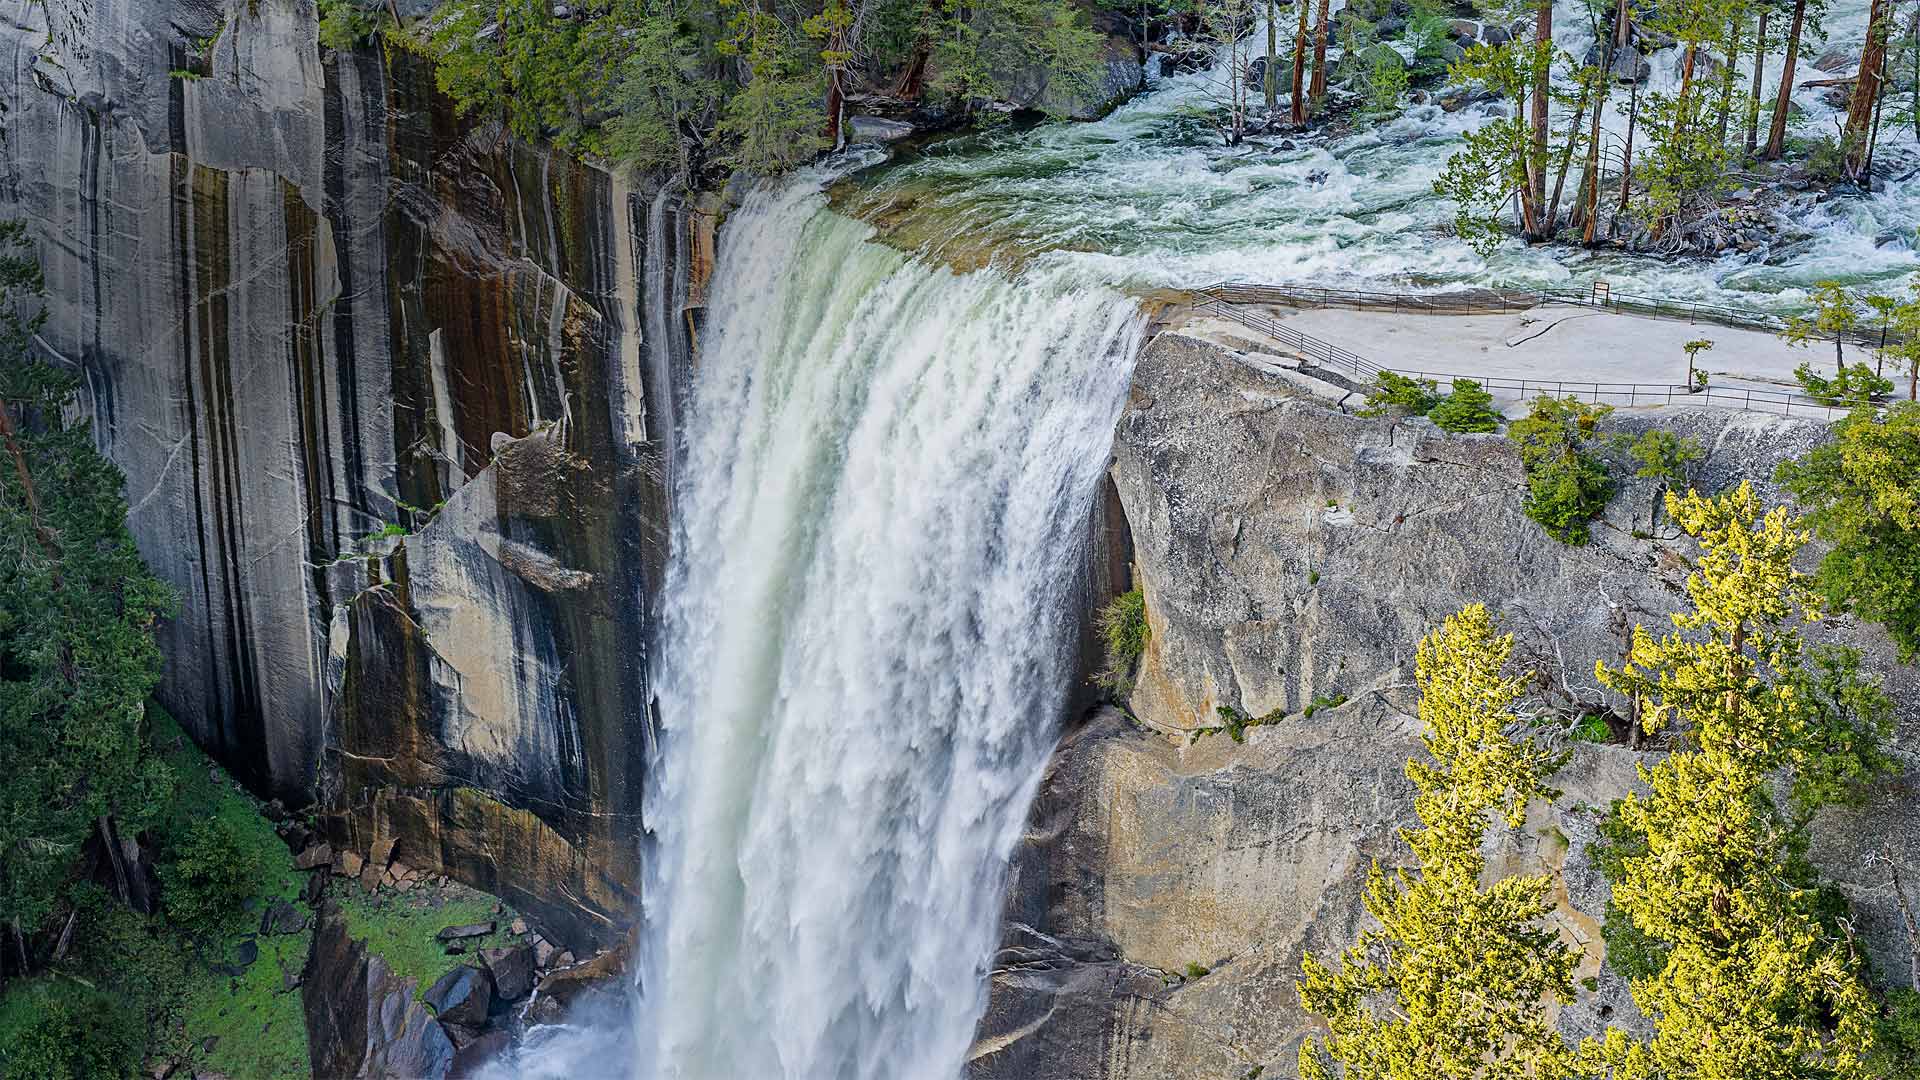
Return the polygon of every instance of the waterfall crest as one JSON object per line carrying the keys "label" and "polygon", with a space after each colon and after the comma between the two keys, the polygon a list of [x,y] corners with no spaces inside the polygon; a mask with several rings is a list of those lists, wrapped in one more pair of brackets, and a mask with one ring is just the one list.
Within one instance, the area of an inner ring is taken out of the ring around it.
{"label": "waterfall crest", "polygon": [[1143,325],[1136,305],[1115,291],[1057,274],[949,273],[867,240],[870,229],[828,210],[812,184],[754,195],[727,225],[698,376],[689,396],[663,636],[662,758],[647,808],[658,846],[643,938],[633,1073],[648,1080],[910,1080],[957,1075],[983,1004],[1006,857],[1018,836],[1072,676],[1073,568]]}

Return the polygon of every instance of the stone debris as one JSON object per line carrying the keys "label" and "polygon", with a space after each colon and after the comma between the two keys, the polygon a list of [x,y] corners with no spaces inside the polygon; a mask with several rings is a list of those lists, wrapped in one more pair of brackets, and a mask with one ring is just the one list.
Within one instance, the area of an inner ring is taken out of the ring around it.
{"label": "stone debris", "polygon": [[295,859],[296,868],[303,871],[313,870],[330,865],[334,860],[334,852],[328,844],[321,842],[308,847],[297,855]]}
{"label": "stone debris", "polygon": [[490,921],[484,923],[464,924],[445,927],[435,934],[436,940],[444,943],[464,939],[488,936],[495,932],[498,923]]}

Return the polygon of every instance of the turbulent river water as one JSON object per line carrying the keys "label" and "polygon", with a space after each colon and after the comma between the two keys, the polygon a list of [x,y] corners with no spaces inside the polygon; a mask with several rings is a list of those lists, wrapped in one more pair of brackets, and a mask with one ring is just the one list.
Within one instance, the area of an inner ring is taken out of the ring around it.
{"label": "turbulent river water", "polygon": [[[693,1080],[950,1080],[959,1074],[982,1005],[1007,856],[1018,835],[1072,676],[1075,562],[1144,323],[1135,295],[1222,279],[1443,288],[1472,284],[1580,286],[1604,276],[1617,291],[1792,306],[1820,278],[1889,285],[1912,278],[1920,189],[1908,174],[1872,196],[1810,205],[1789,249],[1713,260],[1655,260],[1511,245],[1483,260],[1451,236],[1430,184],[1463,132],[1485,114],[1426,107],[1334,142],[1263,140],[1228,149],[1193,111],[1217,86],[1218,72],[1165,80],[1103,121],[956,140],[889,164],[872,151],[751,196],[725,225],[697,381],[681,404],[673,550],[662,634],[660,743],[647,812],[653,836],[635,995],[618,1018],[540,1032],[495,1076]],[[1584,52],[1583,16],[1566,7],[1561,40]],[[1828,21],[1838,38],[1861,19],[1843,2]],[[1676,57],[1655,56],[1655,86],[1673,81]],[[1832,110],[1807,97],[1809,124],[1828,123]]]}
{"label": "turbulent river water", "polygon": [[[1585,288],[1595,279],[1607,279],[1615,292],[1774,308],[1799,306],[1808,285],[1828,278],[1885,288],[1915,277],[1914,231],[1920,227],[1920,168],[1910,124],[1886,123],[1882,131],[1885,189],[1868,196],[1813,202],[1795,214],[1800,234],[1761,251],[1718,258],[1660,259],[1512,242],[1485,260],[1451,234],[1452,206],[1434,196],[1431,187],[1465,132],[1485,122],[1493,105],[1446,113],[1436,104],[1414,106],[1398,119],[1330,141],[1261,135],[1236,148],[1224,145],[1207,113],[1225,98],[1223,69],[1164,79],[1098,123],[1064,123],[943,143],[908,161],[871,170],[843,189],[841,202],[882,222],[904,243],[973,262],[981,250],[1070,266],[1087,277],[1127,288],[1190,287],[1224,280],[1437,289],[1470,285]],[[1835,0],[1826,21],[1828,42],[1858,50],[1867,17],[1865,0]],[[1836,111],[1814,89],[1797,91],[1794,135],[1837,135]],[[1574,57],[1583,56],[1592,42],[1584,3],[1559,0],[1556,42]],[[1681,50],[1672,47],[1650,56],[1653,73],[1642,94],[1678,87]],[[1615,152],[1626,129],[1627,92],[1615,91],[1603,119]],[[1825,48],[1811,43],[1803,48],[1795,83],[1827,76],[1809,65]],[[1762,94],[1769,106],[1780,79],[1778,31]],[[1564,131],[1572,109],[1556,107],[1554,125]],[[1264,54],[1265,30],[1255,30],[1253,55]],[[1568,188],[1579,184],[1577,161]]]}

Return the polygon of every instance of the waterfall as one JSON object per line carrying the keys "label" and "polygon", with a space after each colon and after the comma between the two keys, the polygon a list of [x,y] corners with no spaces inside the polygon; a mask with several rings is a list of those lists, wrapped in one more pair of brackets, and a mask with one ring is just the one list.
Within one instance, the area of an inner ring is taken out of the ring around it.
{"label": "waterfall", "polygon": [[510,1076],[631,1076],[647,1080],[911,1080],[958,1077],[983,1005],[1008,856],[1020,833],[1074,675],[1076,584],[1087,522],[1144,324],[1135,303],[1063,270],[950,272],[870,241],[870,228],[827,209],[816,178],[753,195],[725,226],[698,371],[682,412],[686,440],[674,490],[675,530],[662,631],[661,746],[646,810],[657,853],[650,867],[632,1031],[548,1031],[523,1050]]}
{"label": "waterfall", "polygon": [[1118,293],[1061,276],[947,272],[868,241],[867,227],[833,213],[807,182],[753,197],[728,225],[689,413],[664,635],[663,759],[648,806],[660,853],[644,942],[637,1071],[642,1078],[872,1080],[957,1076],[984,1000],[984,967],[995,937],[1005,859],[1017,839],[1073,673],[1070,617],[1076,556],[1142,328],[1135,306]]}

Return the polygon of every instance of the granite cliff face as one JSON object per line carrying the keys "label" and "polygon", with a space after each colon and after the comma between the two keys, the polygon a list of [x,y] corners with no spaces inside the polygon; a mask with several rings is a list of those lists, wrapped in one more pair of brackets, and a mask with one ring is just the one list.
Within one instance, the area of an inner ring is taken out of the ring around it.
{"label": "granite cliff face", "polygon": [[[1563,547],[1521,514],[1525,477],[1504,436],[1446,436],[1427,422],[1353,418],[1332,405],[1345,391],[1255,371],[1227,346],[1175,333],[1161,335],[1141,358],[1116,438],[1113,473],[1153,631],[1127,716],[1108,710],[1060,745],[1015,858],[1002,946],[970,1073],[973,1077],[1200,1078],[1294,1075],[1296,1046],[1312,1027],[1293,990],[1302,951],[1332,954],[1361,928],[1360,888],[1371,860],[1394,866],[1410,858],[1394,831],[1414,819],[1403,763],[1418,751],[1411,666],[1414,642],[1444,615],[1483,600],[1516,636],[1516,663],[1535,670],[1534,701],[1573,710],[1605,703],[1591,672],[1596,659],[1616,660],[1632,623],[1660,626],[1681,604],[1688,546],[1651,513],[1655,493],[1646,481],[1626,480],[1589,547]],[[1597,976],[1599,990],[1560,1015],[1570,1033],[1638,1020],[1623,982],[1601,967],[1606,885],[1586,854],[1605,804],[1632,785],[1642,754],[1621,744],[1581,744],[1556,783],[1566,794],[1516,833],[1494,830],[1490,855],[1501,872],[1551,873],[1557,881],[1556,924],[1588,953],[1578,977]],[[1908,943],[1885,867],[1868,863],[1887,843],[1908,882],[1920,877],[1920,805],[1910,776],[1880,784],[1863,808],[1823,814],[1812,854],[1849,895],[1863,941],[1882,981],[1906,972]],[[1824,436],[1815,423],[1701,408],[1618,413],[1609,427],[1633,432],[1655,424],[1695,437],[1709,451],[1696,480],[1706,490],[1770,477],[1775,464]],[[1911,764],[1920,752],[1920,671],[1898,665],[1878,629],[1838,621],[1814,627],[1812,637],[1857,645],[1900,708],[1896,755]],[[1244,744],[1194,729],[1216,725],[1221,705],[1276,721],[1248,728]]]}
{"label": "granite cliff face", "polygon": [[506,894],[581,946],[602,941],[635,889],[650,612],[664,559],[674,386],[686,376],[713,221],[680,198],[456,119],[423,63],[398,50],[322,51],[311,0],[0,0],[0,60],[14,93],[0,105],[0,214],[33,222],[49,280],[45,349],[82,373],[99,441],[127,473],[132,528],[149,563],[182,594],[181,613],[162,632],[169,667],[160,698],[202,744],[256,788],[295,805],[318,801],[335,844],[363,849],[391,840],[406,863]]}

